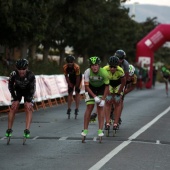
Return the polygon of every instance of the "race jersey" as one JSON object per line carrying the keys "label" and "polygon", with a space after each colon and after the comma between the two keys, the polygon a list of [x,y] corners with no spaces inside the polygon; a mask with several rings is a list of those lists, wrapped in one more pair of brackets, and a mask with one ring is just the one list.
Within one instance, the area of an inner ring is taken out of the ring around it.
{"label": "race jersey", "polygon": [[63,67],[64,75],[69,75],[70,79],[71,78],[73,77],[73,78],[77,76],[75,75],[80,75],[80,69],[79,64],[78,66],[75,62],[73,65],[73,67],[68,67],[68,64],[65,64]]}
{"label": "race jersey", "polygon": [[91,69],[89,67],[86,71],[85,69],[84,76],[84,84],[86,85],[90,85],[94,87],[99,87],[105,84],[108,85],[109,85],[109,81],[108,74],[106,70],[102,68],[99,68],[99,69],[98,73],[94,74],[96,73],[93,73]]}
{"label": "race jersey", "polygon": [[121,62],[120,66],[124,71],[125,73],[129,72],[129,65],[128,61],[124,59],[122,63]]}
{"label": "race jersey", "polygon": [[35,92],[36,86],[36,81],[35,76],[32,72],[28,70],[25,77],[20,77],[18,71],[16,70],[17,71],[13,71],[10,75],[8,87],[9,90],[13,99],[16,100],[18,99],[16,94],[21,93],[19,94],[23,95],[27,94],[27,101],[31,102],[33,98]]}
{"label": "race jersey", "polygon": [[167,68],[165,71],[161,71],[163,77],[165,78],[169,78],[170,76],[170,72]]}
{"label": "race jersey", "polygon": [[135,73],[130,79],[129,81],[127,78],[126,85],[130,84],[134,85],[137,84],[137,77]]}
{"label": "race jersey", "polygon": [[116,87],[121,84],[121,77],[122,79],[125,75],[124,70],[119,66],[117,66],[115,73],[111,73],[109,65],[102,67],[108,72],[109,76],[110,84],[109,82],[110,86],[115,87]]}
{"label": "race jersey", "polygon": [[74,67],[68,67],[68,64],[65,64],[63,67],[64,75],[69,77],[70,82],[75,85],[76,84],[76,80],[77,76],[81,75],[80,76],[80,81],[81,83],[82,75],[80,72],[80,68],[78,64],[74,63],[73,66]]}

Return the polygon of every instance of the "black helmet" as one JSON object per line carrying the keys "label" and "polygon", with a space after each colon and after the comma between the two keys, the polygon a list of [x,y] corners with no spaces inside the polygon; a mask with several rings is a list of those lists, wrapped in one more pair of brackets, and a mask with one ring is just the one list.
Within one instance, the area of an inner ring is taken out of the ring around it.
{"label": "black helmet", "polygon": [[110,57],[108,62],[110,66],[118,66],[119,64],[119,58],[118,57],[114,55],[115,56],[112,56]]}
{"label": "black helmet", "polygon": [[75,57],[71,55],[70,55],[66,57],[66,62],[69,63],[73,63],[73,62],[75,59]]}
{"label": "black helmet", "polygon": [[19,69],[26,69],[27,68],[29,63],[27,59],[20,59],[16,61],[16,68]]}
{"label": "black helmet", "polygon": [[116,56],[120,59],[124,59],[126,57],[126,53],[122,50],[118,50],[115,52],[115,56]]}
{"label": "black helmet", "polygon": [[92,56],[94,57],[90,57],[89,60],[89,65],[92,66],[90,65],[100,64],[101,62],[100,58],[96,56]]}

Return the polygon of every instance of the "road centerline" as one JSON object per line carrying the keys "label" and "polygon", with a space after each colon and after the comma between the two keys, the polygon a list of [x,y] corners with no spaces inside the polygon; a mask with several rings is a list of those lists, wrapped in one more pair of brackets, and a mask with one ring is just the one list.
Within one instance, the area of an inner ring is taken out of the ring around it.
{"label": "road centerline", "polygon": [[132,140],[136,139],[138,136],[144,132],[155,123],[162,117],[170,111],[170,105],[168,108],[161,113],[148,123],[141,128],[136,132],[128,138],[128,140],[123,142],[110,152],[95,164],[90,168],[88,169],[91,170],[99,170],[101,168],[111,159],[123,149],[127,146],[132,142]]}

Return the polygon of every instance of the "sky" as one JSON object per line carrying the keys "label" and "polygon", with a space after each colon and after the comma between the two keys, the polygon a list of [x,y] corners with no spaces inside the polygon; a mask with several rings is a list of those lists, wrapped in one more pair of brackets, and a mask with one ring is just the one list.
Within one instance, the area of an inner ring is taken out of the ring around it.
{"label": "sky", "polygon": [[166,6],[170,6],[170,0],[129,0],[124,4],[135,4],[133,3],[146,4],[159,5]]}

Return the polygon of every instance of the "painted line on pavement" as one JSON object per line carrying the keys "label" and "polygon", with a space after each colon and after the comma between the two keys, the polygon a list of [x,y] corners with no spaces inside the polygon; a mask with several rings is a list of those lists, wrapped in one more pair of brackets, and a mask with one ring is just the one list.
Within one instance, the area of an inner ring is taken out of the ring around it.
{"label": "painted line on pavement", "polygon": [[6,138],[6,137],[2,137],[1,140],[7,139]]}
{"label": "painted line on pavement", "polygon": [[160,144],[160,140],[156,140],[156,144]]}
{"label": "painted line on pavement", "polygon": [[91,170],[99,170],[101,168],[111,159],[123,149],[131,143],[133,139],[135,139],[141,134],[144,132],[156,122],[162,117],[170,111],[170,105],[168,108],[161,113],[151,121],[144,126],[128,138],[128,140],[123,142],[109,153],[94,165],[90,168],[88,169]]}
{"label": "painted line on pavement", "polygon": [[40,137],[38,136],[35,137],[31,140],[35,140]]}
{"label": "painted line on pavement", "polygon": [[60,138],[58,139],[60,140],[65,140],[69,137],[62,137]]}
{"label": "painted line on pavement", "polygon": [[97,141],[97,137],[94,137],[93,140],[94,141],[96,142]]}

